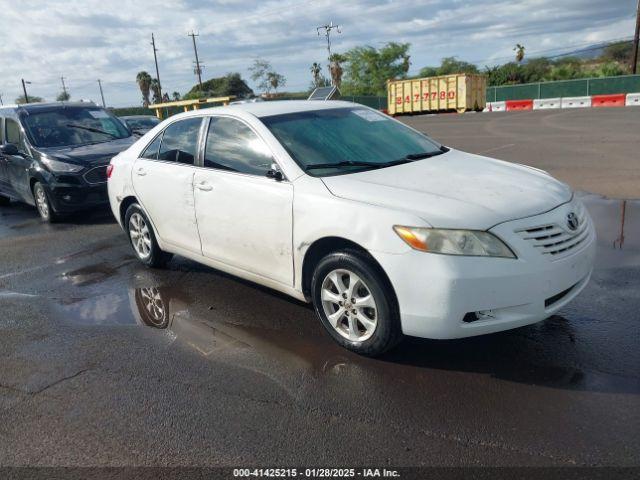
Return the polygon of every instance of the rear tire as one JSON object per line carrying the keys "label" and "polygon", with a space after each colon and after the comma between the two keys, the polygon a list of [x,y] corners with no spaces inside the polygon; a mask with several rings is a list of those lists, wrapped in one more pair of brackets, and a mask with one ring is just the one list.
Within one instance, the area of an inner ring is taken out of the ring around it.
{"label": "rear tire", "polygon": [[48,223],[56,223],[61,218],[53,209],[50,199],[44,187],[40,182],[36,182],[33,187],[33,194],[37,210],[42,220]]}
{"label": "rear tire", "polygon": [[345,250],[327,255],[317,265],[314,272],[311,285],[312,298],[315,310],[323,325],[336,342],[342,346],[356,353],[367,356],[378,356],[397,345],[402,340],[399,311],[393,289],[379,266],[364,254],[356,250]]}
{"label": "rear tire", "polygon": [[128,207],[126,212],[124,226],[136,256],[140,261],[149,267],[156,268],[162,268],[170,261],[173,255],[162,250],[157,242],[151,223],[141,208],[136,202]]}

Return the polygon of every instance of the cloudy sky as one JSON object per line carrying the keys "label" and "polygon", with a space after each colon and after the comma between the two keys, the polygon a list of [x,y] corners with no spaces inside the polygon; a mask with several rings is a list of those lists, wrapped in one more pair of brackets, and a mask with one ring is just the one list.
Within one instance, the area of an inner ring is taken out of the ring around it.
{"label": "cloudy sky", "polygon": [[97,78],[102,80],[107,104],[111,106],[140,105],[140,95],[134,80],[139,70],[154,71],[150,34],[156,35],[163,91],[185,93],[196,81],[193,71],[193,48],[188,32],[196,30],[200,58],[204,65],[204,79],[236,71],[248,79],[248,68],[257,56],[271,61],[276,70],[287,77],[287,91],[306,90],[311,80],[309,65],[315,61],[326,63],[326,39],[317,37],[316,26],[332,21],[342,26],[342,33],[333,37],[333,50],[339,52],[364,43],[378,48],[388,41],[411,42],[411,74],[428,65],[437,65],[442,57],[452,56],[481,65],[501,63],[513,57],[512,48],[516,42],[524,44],[529,55],[540,54],[553,55],[607,40],[628,38],[633,35],[636,0],[532,0],[510,1],[486,0],[202,0],[63,0],[0,0],[0,92],[5,104],[12,103],[21,92],[21,77],[32,82],[27,92],[52,101],[61,90],[60,76],[64,76],[72,97],[99,100]]}

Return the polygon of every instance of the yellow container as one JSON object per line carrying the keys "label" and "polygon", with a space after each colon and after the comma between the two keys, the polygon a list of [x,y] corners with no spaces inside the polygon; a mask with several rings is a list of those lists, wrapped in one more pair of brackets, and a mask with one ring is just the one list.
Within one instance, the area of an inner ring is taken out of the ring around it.
{"label": "yellow container", "polygon": [[460,112],[484,109],[486,104],[486,93],[487,79],[486,75],[464,74],[454,74],[443,76],[404,80],[391,80],[387,82],[388,92],[388,114],[419,113],[449,111],[456,111]]}

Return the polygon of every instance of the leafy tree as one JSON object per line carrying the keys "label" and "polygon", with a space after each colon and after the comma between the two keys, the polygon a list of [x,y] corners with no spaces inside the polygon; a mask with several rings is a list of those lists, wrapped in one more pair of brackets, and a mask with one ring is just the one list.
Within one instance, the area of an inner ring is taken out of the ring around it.
{"label": "leafy tree", "polygon": [[310,68],[313,78],[313,82],[312,84],[313,88],[324,87],[329,83],[327,79],[323,76],[321,64],[314,62]]}
{"label": "leafy tree", "polygon": [[356,47],[342,54],[345,60],[344,64],[345,78],[341,85],[343,93],[349,95],[386,95],[386,81],[395,78],[406,78],[410,63],[410,57],[408,53],[410,44],[404,43],[389,42],[379,50],[370,46]]}
{"label": "leafy tree", "polygon": [[[37,96],[29,95],[28,96],[29,103],[33,103],[44,102],[43,98]],[[23,94],[15,99],[15,103],[18,104],[23,104],[27,103]]]}
{"label": "leafy tree", "polygon": [[621,62],[630,62],[633,50],[633,43],[630,41],[623,41],[610,44],[604,50],[602,57],[606,60],[616,61]]}
{"label": "leafy tree", "polygon": [[136,81],[140,89],[142,96],[142,102],[144,107],[147,107],[150,103],[150,90],[152,78],[147,71],[140,71],[136,77]]}
{"label": "leafy tree", "polygon": [[58,94],[56,98],[56,101],[69,101],[70,97],[70,94],[64,90]]}
{"label": "leafy tree", "polygon": [[173,101],[179,101],[181,97],[179,93],[180,92],[175,91],[172,93],[172,97]]}
{"label": "leafy tree", "polygon": [[522,66],[514,62],[510,62],[499,66],[489,67],[485,67],[485,73],[488,77],[488,81],[489,85],[500,85],[524,83],[523,78]]}
{"label": "leafy tree", "polygon": [[285,85],[286,83],[286,79],[284,76],[273,71],[269,72],[268,72],[267,76],[270,85],[274,90],[276,93],[278,88]]}
{"label": "leafy tree", "polygon": [[526,83],[545,81],[549,74],[552,64],[552,63],[546,56],[529,60],[521,66],[522,80]]}
{"label": "leafy tree", "polygon": [[258,83],[258,88],[264,92],[268,93],[271,87],[269,77],[269,73],[273,71],[272,67],[269,61],[263,59],[257,58],[249,69],[251,73],[251,78],[253,81]]}
{"label": "leafy tree", "polygon": [[[202,83],[202,91],[199,85],[195,85],[191,90],[184,95],[183,99],[193,99],[209,97],[234,96],[241,98],[250,97],[254,95],[253,91],[241,77],[239,73],[230,73],[222,77],[218,77],[210,79]],[[177,92],[174,92],[174,99]]]}
{"label": "leafy tree", "polygon": [[441,60],[441,65],[438,67],[428,66],[421,69],[419,73],[419,77],[428,77],[462,73],[471,74],[475,74],[479,73],[477,66],[465,61],[459,60],[455,57],[446,57]]}
{"label": "leafy tree", "polygon": [[512,50],[516,52],[516,56],[515,58],[518,63],[522,62],[524,58],[525,54],[525,47],[522,45],[518,43]]}

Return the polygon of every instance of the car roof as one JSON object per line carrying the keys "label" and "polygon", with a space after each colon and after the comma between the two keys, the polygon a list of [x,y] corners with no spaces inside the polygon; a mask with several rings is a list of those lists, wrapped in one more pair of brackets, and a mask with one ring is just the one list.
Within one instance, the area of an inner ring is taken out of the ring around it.
{"label": "car roof", "polygon": [[170,117],[170,119],[186,118],[186,117],[207,115],[208,113],[213,114],[246,112],[257,117],[264,117],[283,114],[308,111],[325,110],[338,108],[361,107],[365,107],[363,105],[351,102],[331,100],[327,101],[285,100],[280,100],[276,101],[270,101],[223,106],[207,108],[181,113]]}
{"label": "car roof", "polygon": [[139,119],[154,118],[158,118],[154,115],[145,115],[140,114],[136,115],[131,115],[119,116],[119,118],[124,119]]}
{"label": "car roof", "polygon": [[342,101],[319,101],[297,100],[281,100],[277,101],[269,101],[230,105],[223,108],[242,110],[259,117],[318,110],[322,110],[338,108],[352,107],[358,104]]}
{"label": "car roof", "polygon": [[64,107],[81,108],[102,108],[92,102],[43,102],[39,103],[8,105],[0,107],[0,110],[16,110],[18,109],[29,112],[33,112],[51,110]]}

